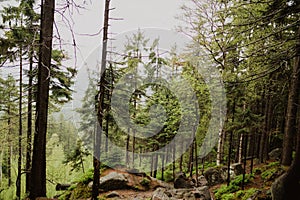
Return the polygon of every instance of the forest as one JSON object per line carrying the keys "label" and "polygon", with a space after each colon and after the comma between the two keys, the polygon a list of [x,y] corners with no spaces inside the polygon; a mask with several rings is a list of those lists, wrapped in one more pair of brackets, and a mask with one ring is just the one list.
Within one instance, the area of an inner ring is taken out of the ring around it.
{"label": "forest", "polygon": [[[112,13],[118,13],[118,8],[111,5],[115,0],[103,0],[101,26],[98,33],[85,34],[85,38],[97,37],[101,38],[98,49],[90,54],[82,68],[76,61],[81,49],[76,45],[76,34],[71,25],[73,14],[93,5],[94,1],[57,0],[19,0],[11,4],[1,5],[0,34],[0,199],[7,200],[83,199],[102,200],[106,199],[157,200],[179,199],[194,200],[296,200],[300,195],[300,2],[293,0],[191,0],[182,1],[176,17],[178,24],[173,31],[158,29],[139,28],[116,36],[110,32],[112,21],[127,24],[126,19],[112,17]],[[67,40],[60,35],[58,18],[62,19],[71,36]],[[74,107],[74,98],[78,93],[82,93],[79,106]],[[72,53],[65,49],[69,40]],[[82,82],[86,87],[83,92],[79,87]],[[70,104],[73,109],[65,110]]]}

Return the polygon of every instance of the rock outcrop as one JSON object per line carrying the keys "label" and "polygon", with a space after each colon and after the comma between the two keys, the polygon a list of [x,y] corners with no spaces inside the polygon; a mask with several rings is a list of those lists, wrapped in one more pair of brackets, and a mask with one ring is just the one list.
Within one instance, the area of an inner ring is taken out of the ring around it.
{"label": "rock outcrop", "polygon": [[179,200],[177,199],[186,200],[211,200],[211,196],[209,191],[209,187],[208,186],[205,186],[201,187],[186,189],[183,188],[179,189],[173,189],[159,188],[154,191],[151,199],[154,200]]}
{"label": "rock outcrop", "polygon": [[[204,173],[204,175],[207,181],[209,186],[212,186],[223,183],[227,180],[227,172],[228,170],[226,166],[222,167],[218,167],[212,168],[207,169]],[[230,178],[233,179],[238,175],[242,174],[243,173],[243,169],[242,164],[238,163],[234,164],[233,163],[230,167]]]}

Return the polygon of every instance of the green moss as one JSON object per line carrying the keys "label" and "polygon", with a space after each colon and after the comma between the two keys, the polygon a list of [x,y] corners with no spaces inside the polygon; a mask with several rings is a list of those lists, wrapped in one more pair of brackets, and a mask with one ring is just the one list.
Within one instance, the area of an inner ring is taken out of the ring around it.
{"label": "green moss", "polygon": [[226,194],[222,195],[221,199],[224,200],[235,200],[234,194]]}
{"label": "green moss", "polygon": [[70,200],[74,200],[87,198],[91,197],[91,188],[88,187],[88,186],[81,183],[79,183],[76,188],[72,191],[70,196]]}
{"label": "green moss", "polygon": [[[235,179],[231,181],[230,184],[237,186],[241,186],[243,181],[243,176],[242,174],[237,176],[234,178]],[[250,182],[253,178],[253,175],[251,174],[245,174],[244,183],[246,184]]]}
{"label": "green moss", "polygon": [[236,192],[235,197],[237,199],[242,200],[246,200],[253,196],[258,190],[255,188],[251,188],[247,190],[240,190]]}
{"label": "green moss", "polygon": [[150,185],[150,180],[147,178],[143,178],[140,183],[142,186],[147,187]]}
{"label": "green moss", "polygon": [[93,180],[93,171],[94,170],[90,169],[80,177],[79,178],[75,180],[75,182],[80,183],[87,184]]}
{"label": "green moss", "polygon": [[239,186],[234,185],[230,184],[229,186],[225,185],[223,185],[218,189],[213,192],[215,192],[215,196],[216,200],[223,200],[223,196],[226,194],[230,194],[235,192],[239,190]]}

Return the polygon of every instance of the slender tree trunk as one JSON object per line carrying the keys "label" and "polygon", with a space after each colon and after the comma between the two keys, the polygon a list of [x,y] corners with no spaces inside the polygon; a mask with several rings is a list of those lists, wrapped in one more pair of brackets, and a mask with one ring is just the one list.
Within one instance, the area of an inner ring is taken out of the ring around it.
{"label": "slender tree trunk", "polygon": [[129,167],[129,146],[130,140],[130,136],[129,132],[130,134],[130,130],[128,127],[128,134],[126,140],[126,148],[125,155],[126,153],[125,158],[126,167]]}
{"label": "slender tree trunk", "polygon": [[246,133],[244,136],[245,140],[244,138],[243,153],[243,159],[244,157],[243,164],[243,169],[244,167],[243,173],[242,186],[242,190],[244,190],[245,180],[246,169],[247,161],[247,152],[248,140],[248,136]]}
{"label": "slender tree trunk", "polygon": [[32,115],[33,111],[32,106],[32,96],[33,78],[32,74],[33,68],[33,47],[30,47],[30,51],[29,56],[30,54],[29,63],[29,71],[28,90],[28,102],[27,106],[28,106],[27,125],[27,137],[26,146],[27,144],[26,151],[26,193],[28,194],[30,190],[30,182],[31,172],[30,174],[31,166],[31,161],[32,141]]}
{"label": "slender tree trunk", "polygon": [[3,146],[1,146],[0,161],[0,187],[2,187],[3,175]]}
{"label": "slender tree trunk", "polygon": [[[300,165],[300,117],[298,123],[297,137],[296,148],[296,152],[295,157],[290,167],[286,173],[281,176],[273,183],[271,188],[272,194],[272,200],[293,200],[299,196],[299,192],[300,184],[299,185],[300,177],[300,169],[299,171]],[[288,118],[286,124],[285,130],[286,130],[284,139],[286,139],[289,141],[285,141],[284,147],[283,151],[292,151],[292,149],[287,148],[288,142],[292,143],[290,140],[293,135],[289,132],[295,128],[291,126],[297,124],[295,123],[297,113],[293,113],[295,108],[297,110],[296,106],[299,106],[299,101],[297,97],[293,97],[295,93],[298,93],[300,86],[299,82],[300,78],[300,29],[299,27],[297,36],[296,53],[295,61],[292,80],[291,87],[289,93],[287,116]],[[289,152],[285,152],[284,159],[285,163],[283,164],[288,164],[288,161],[292,158],[290,158]]]}
{"label": "slender tree trunk", "polygon": [[295,137],[296,128],[297,110],[299,100],[300,76],[299,51],[300,51],[298,46],[297,49],[297,55],[293,69],[291,80],[291,84],[290,86],[288,99],[287,106],[286,119],[284,133],[283,147],[281,164],[285,166],[289,166],[292,162],[293,141],[294,141]]}
{"label": "slender tree trunk", "polygon": [[[230,131],[229,147],[228,157],[227,168],[227,186],[229,186],[230,182],[230,173],[231,157],[232,152],[233,144],[232,146],[233,140],[233,130]],[[232,123],[236,122],[235,121],[235,109],[236,99],[234,99],[232,109]]]}
{"label": "slender tree trunk", "polygon": [[173,168],[172,167],[173,174],[173,180],[175,180],[175,176],[176,164],[175,160],[176,150],[176,145],[174,142],[173,147],[173,153],[172,151],[173,155],[172,157],[173,159],[173,166],[172,164]]}
{"label": "slender tree trunk", "polygon": [[38,197],[46,197],[46,136],[47,128],[48,112],[49,92],[50,74],[51,62],[52,44],[53,28],[54,16],[55,4],[55,0],[43,0],[41,7],[41,24],[39,57],[38,70],[38,89],[37,94],[36,115],[36,119],[34,141],[33,155],[32,160],[31,177],[30,192],[29,196],[32,200]]}
{"label": "slender tree trunk", "polygon": [[18,150],[18,168],[16,184],[16,193],[17,199],[20,199],[21,197],[21,176],[22,154],[22,115],[22,88],[23,74],[22,51],[22,47],[21,45],[19,49],[20,51],[20,57],[19,55],[20,63],[20,67],[19,76],[20,74],[19,83],[19,125]]}
{"label": "slender tree trunk", "polygon": [[194,141],[193,141],[191,146],[190,147],[189,163],[188,168],[190,174],[189,175],[191,178],[192,176],[193,170],[194,156]]}
{"label": "slender tree trunk", "polygon": [[105,3],[104,20],[103,33],[102,48],[102,52],[100,76],[100,85],[98,99],[98,107],[97,112],[98,118],[98,122],[95,140],[94,143],[94,157],[93,161],[94,171],[93,179],[92,194],[92,200],[98,200],[100,181],[100,157],[101,151],[100,149],[101,145],[101,141],[102,125],[104,117],[104,107],[105,85],[105,72],[106,68],[107,50],[107,46],[108,38],[109,6],[110,0],[106,0]]}
{"label": "slender tree trunk", "polygon": [[[7,123],[8,127],[8,132],[7,139],[8,143],[7,160],[7,170],[8,176],[7,174],[8,178],[8,186],[9,188],[12,184],[11,169],[12,150],[12,142],[11,138],[12,132],[11,113],[10,106],[8,106],[7,115],[8,113],[8,119]],[[9,97],[10,99],[10,94]]]}
{"label": "slender tree trunk", "polygon": [[162,167],[161,170],[161,180],[164,181],[164,172],[165,162],[164,164],[165,160],[165,152],[163,152],[161,156]]}
{"label": "slender tree trunk", "polygon": [[220,129],[218,141],[217,152],[217,156],[216,165],[219,166],[221,165],[221,159],[222,155],[220,154],[222,154],[221,150],[223,141],[223,131],[221,130]]}

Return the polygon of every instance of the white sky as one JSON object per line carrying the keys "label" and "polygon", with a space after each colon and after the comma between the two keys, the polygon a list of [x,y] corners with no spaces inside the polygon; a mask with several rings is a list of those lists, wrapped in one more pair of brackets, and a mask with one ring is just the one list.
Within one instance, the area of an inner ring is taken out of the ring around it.
{"label": "white sky", "polygon": [[[70,66],[76,65],[77,69],[79,69],[78,80],[87,78],[82,78],[82,73],[86,75],[86,70],[82,69],[83,63],[95,49],[101,45],[102,36],[102,32],[98,35],[92,37],[90,36],[83,36],[79,34],[93,34],[99,32],[103,25],[104,5],[104,0],[73,0],[77,3],[87,2],[85,9],[73,10],[73,16],[69,16],[67,11],[65,14],[69,21],[69,25],[67,22],[57,11],[56,16],[56,24],[58,28],[62,43],[68,45],[62,45],[62,48],[66,50],[70,58],[70,59],[63,64]],[[110,12],[110,17],[115,18],[123,18],[123,20],[110,20],[110,32],[114,34],[110,37],[114,37],[125,32],[135,30],[139,28],[157,28],[175,30],[175,26],[179,25],[180,21],[174,17],[181,14],[180,6],[189,1],[185,0],[111,0],[111,8],[116,8]],[[86,80],[85,83],[75,83],[75,91],[78,90],[74,95],[74,101],[79,102],[87,86],[88,81]],[[73,47],[69,44],[73,44],[73,38],[70,29],[72,29],[75,36],[77,49],[76,54],[77,59],[75,63],[75,56]],[[9,0],[0,3],[0,6],[7,5],[17,5],[16,1]],[[59,2],[65,3],[65,0],[57,0],[56,10],[60,8]],[[40,12],[39,8],[40,0],[37,0],[36,11]],[[59,48],[56,41],[54,44],[55,48]],[[74,102],[65,107],[74,106]],[[58,35],[56,29],[53,34]]]}
{"label": "white sky", "polygon": [[[187,0],[111,0],[111,8],[116,8],[110,13],[112,18],[123,18],[123,20],[110,20],[110,32],[114,34],[110,37],[115,37],[117,34],[139,28],[155,28],[174,29],[179,22],[180,21],[174,18],[181,13],[180,6]],[[92,50],[101,44],[102,34],[91,37],[78,35],[81,34],[93,34],[98,32],[103,27],[104,0],[100,1],[99,0],[95,1],[91,0],[86,7],[86,10],[79,10],[80,14],[74,11],[73,20],[73,28],[76,35],[76,45],[81,50],[77,54],[77,66],[85,59]],[[72,36],[68,29],[69,28],[61,28],[64,26],[62,22],[60,22],[61,36],[68,43],[72,43]],[[61,19],[57,14],[57,22]]]}

